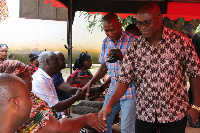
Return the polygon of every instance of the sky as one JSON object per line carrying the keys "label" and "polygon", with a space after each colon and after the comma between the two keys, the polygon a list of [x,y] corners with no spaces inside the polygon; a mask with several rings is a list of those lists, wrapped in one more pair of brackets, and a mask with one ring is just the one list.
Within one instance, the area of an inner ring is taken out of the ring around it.
{"label": "sky", "polygon": [[[63,21],[44,20],[36,19],[29,19],[19,18],[19,0],[7,0],[8,5],[8,9],[10,17],[0,23],[0,43],[4,43],[8,45],[9,49],[9,52],[14,53],[28,53],[32,50],[36,50],[37,49],[41,51],[45,49],[52,51],[56,51],[67,52],[63,45],[67,43],[67,22]],[[100,52],[103,39],[106,37],[104,32],[101,32],[101,28],[95,28],[92,34],[86,29],[88,24],[89,23],[84,20],[84,16],[80,16],[80,12],[76,12],[74,22],[72,28],[72,40],[73,50],[83,51],[88,50],[94,52]]]}

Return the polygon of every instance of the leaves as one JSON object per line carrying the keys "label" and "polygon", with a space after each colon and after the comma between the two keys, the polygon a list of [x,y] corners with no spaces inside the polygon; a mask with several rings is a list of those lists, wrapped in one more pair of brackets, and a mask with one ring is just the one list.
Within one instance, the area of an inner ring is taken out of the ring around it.
{"label": "leaves", "polygon": [[[94,28],[97,26],[97,28],[101,28],[101,31],[103,31],[103,17],[104,17],[103,15],[99,13],[93,14],[91,14],[88,12],[81,11],[80,16],[83,15],[85,20],[88,22],[87,30],[91,33],[92,33]],[[124,31],[126,27],[130,24],[131,24],[135,23],[135,19],[136,20],[134,16],[131,15],[124,19],[122,19],[118,14],[118,17],[121,23],[122,23],[122,27]]]}

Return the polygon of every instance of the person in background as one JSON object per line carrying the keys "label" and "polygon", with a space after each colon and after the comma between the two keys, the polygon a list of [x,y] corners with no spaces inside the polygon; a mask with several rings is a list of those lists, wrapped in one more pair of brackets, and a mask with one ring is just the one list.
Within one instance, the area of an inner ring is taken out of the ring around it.
{"label": "person in background", "polygon": [[[73,87],[81,88],[88,83],[91,78],[92,80],[93,75],[91,73],[88,69],[90,69],[92,65],[92,61],[91,57],[88,53],[82,52],[77,58],[74,64],[73,68],[74,72],[68,76],[70,77],[69,79],[68,77],[67,83]],[[68,80],[71,78],[72,80]],[[95,84],[97,84],[96,82]]]}
{"label": "person in background", "polygon": [[[78,89],[79,91],[80,86],[72,87],[64,81],[63,77],[62,76],[61,70],[65,68],[66,68],[66,63],[65,59],[64,54],[58,51],[55,51],[57,52],[53,52],[57,55],[60,66],[60,71],[59,73],[54,75],[53,78],[54,85],[58,96],[60,102],[61,101],[69,98],[65,95],[66,91],[67,93],[73,95],[75,94]],[[98,101],[81,100],[76,103],[75,104],[77,105],[72,105],[72,113],[80,115],[82,115],[90,113],[98,113],[102,107],[103,105],[103,103],[99,101]]]}
{"label": "person in background", "polygon": [[[159,6],[153,2],[149,2],[138,9],[136,16],[137,26],[143,35],[138,37],[129,48],[123,59],[123,62],[118,72],[117,81],[118,81],[114,92],[107,105],[100,111],[99,116],[105,119],[111,110],[113,106],[124,93],[126,92],[129,85],[133,80],[135,86],[136,96],[136,123],[135,127],[136,133],[156,133],[158,130],[162,133],[185,133],[187,121],[186,115],[191,117],[191,124],[194,124],[198,118],[200,107],[200,61],[190,39],[177,31],[166,28],[163,24],[163,18]],[[191,107],[188,101],[186,78],[185,73],[188,75],[192,89],[193,101]]]}
{"label": "person in background", "polygon": [[0,124],[0,129],[2,133],[14,133],[18,126],[24,123],[29,121],[30,117],[31,107],[32,105],[29,96],[29,92],[26,85],[24,81],[17,77],[16,76],[4,73],[0,73],[0,115],[1,115],[0,119],[1,125]]}
{"label": "person in background", "polygon": [[[105,123],[100,120],[96,115],[91,113],[83,116],[80,116],[76,118],[69,118],[65,117],[59,120],[56,119],[52,110],[45,101],[36,96],[35,94],[31,92],[32,90],[32,78],[29,71],[28,66],[23,63],[17,60],[5,60],[0,67],[0,72],[3,73],[7,73],[15,75],[19,77],[23,80],[24,80],[28,88],[30,94],[30,98],[32,103],[32,106],[30,116],[30,121],[19,126],[16,132],[19,133],[23,132],[36,133],[34,132],[40,133],[71,132],[75,132],[77,133],[82,127],[87,126],[92,127],[98,131],[104,131],[105,129]],[[14,84],[9,84],[12,85],[11,90]],[[15,85],[15,89],[17,89]]]}
{"label": "person in background", "polygon": [[38,59],[40,52],[33,52],[29,55],[30,63],[28,67],[31,75],[31,76],[38,70],[39,64]]}
{"label": "person in background", "polygon": [[[190,38],[192,39],[192,42],[199,58],[200,58],[200,37],[199,35],[195,33],[195,29],[193,25],[189,23],[190,24],[185,24],[183,27],[182,32]],[[190,104],[192,104],[193,98],[192,99],[192,94],[191,90],[192,90],[190,87],[188,92]],[[198,128],[200,128],[200,115],[198,119],[198,120],[193,126],[193,127]]]}
{"label": "person in background", "polygon": [[[107,36],[103,41],[102,48],[100,56],[99,61],[101,64],[100,68],[99,68],[94,76],[82,89],[83,91],[87,90],[88,93],[90,93],[90,89],[92,85],[96,83],[99,79],[103,78],[105,74],[109,71],[110,75],[111,82],[104,102],[104,106],[106,106],[113,92],[117,81],[116,82],[116,77],[118,73],[119,68],[122,63],[122,59],[130,45],[131,45],[136,38],[135,36],[130,36],[125,32],[122,29],[122,24],[120,23],[118,18],[116,14],[112,13],[109,13],[104,16],[103,21],[103,26],[105,33]],[[130,85],[125,95],[124,94],[118,102],[113,106],[112,110],[108,116],[106,120],[107,127],[107,131],[108,133],[112,133],[112,127],[115,116],[120,110],[121,107],[121,132],[124,133],[135,133],[135,95],[134,86],[131,82]],[[112,55],[112,50],[110,49],[115,49],[116,53],[114,57],[117,57],[117,60],[114,62],[108,62],[106,59]]]}
{"label": "person in background", "polygon": [[190,38],[192,39],[192,44],[193,42],[194,47],[199,58],[200,58],[200,36],[199,35],[195,33],[195,29],[193,25],[189,23],[187,25],[186,23],[183,27],[182,32]]}
{"label": "person in background", "polygon": [[5,60],[7,59],[8,53],[8,46],[5,44],[0,44],[0,64]]}
{"label": "person in background", "polygon": [[141,34],[141,33],[138,28],[135,24],[130,24],[126,27],[125,31],[129,33],[130,35],[130,33],[136,36],[140,36]]}
{"label": "person in background", "polygon": [[40,54],[38,59],[39,63],[39,67],[37,71],[32,75],[33,79],[32,84],[32,89],[33,93],[34,93],[43,100],[47,102],[50,107],[57,112],[59,112],[67,110],[72,104],[78,100],[82,99],[85,97],[85,93],[80,90],[78,90],[74,96],[68,99],[61,101],[59,101],[56,91],[54,86],[52,76],[60,72],[60,66],[58,58],[55,53],[54,53],[50,51],[45,51]]}

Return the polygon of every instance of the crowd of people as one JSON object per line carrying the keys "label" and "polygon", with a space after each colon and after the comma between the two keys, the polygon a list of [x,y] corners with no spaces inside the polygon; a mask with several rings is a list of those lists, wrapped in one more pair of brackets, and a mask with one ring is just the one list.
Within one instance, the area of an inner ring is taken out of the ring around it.
{"label": "crowd of people", "polygon": [[[200,36],[195,33],[194,25],[188,24],[184,25],[182,33],[168,28],[163,25],[163,18],[159,6],[153,2],[149,2],[140,7],[136,15],[136,26],[131,25],[123,32],[122,25],[115,13],[108,13],[103,18],[103,28],[107,37],[103,40],[102,47],[99,59],[100,65],[94,77],[89,70],[92,65],[92,58],[90,54],[83,52],[78,56],[73,67],[74,72],[64,79],[61,70],[66,69],[66,62],[64,54],[58,51],[31,52],[29,56],[30,64],[26,65],[20,61],[7,59],[8,53],[8,46],[5,44],[0,44],[0,95],[1,131],[5,133],[12,133],[16,132],[23,133],[36,133],[34,132],[43,133],[82,133],[85,128],[89,133],[101,132],[112,133],[113,122],[117,114],[121,111],[121,133],[185,133],[185,129],[187,125],[194,127],[200,127],[200,62],[199,58],[200,52]],[[85,99],[92,95],[101,93],[108,87],[104,101]],[[108,73],[108,77],[104,83],[99,83],[99,80],[104,77]],[[188,92],[187,87],[186,74],[189,78],[190,87]]]}

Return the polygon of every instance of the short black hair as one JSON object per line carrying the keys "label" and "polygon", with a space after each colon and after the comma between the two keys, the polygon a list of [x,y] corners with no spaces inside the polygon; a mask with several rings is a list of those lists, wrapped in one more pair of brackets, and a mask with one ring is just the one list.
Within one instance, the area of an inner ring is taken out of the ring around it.
{"label": "short black hair", "polygon": [[188,23],[184,25],[183,28],[184,29],[191,29],[195,30],[194,25],[190,24],[192,23]]}

